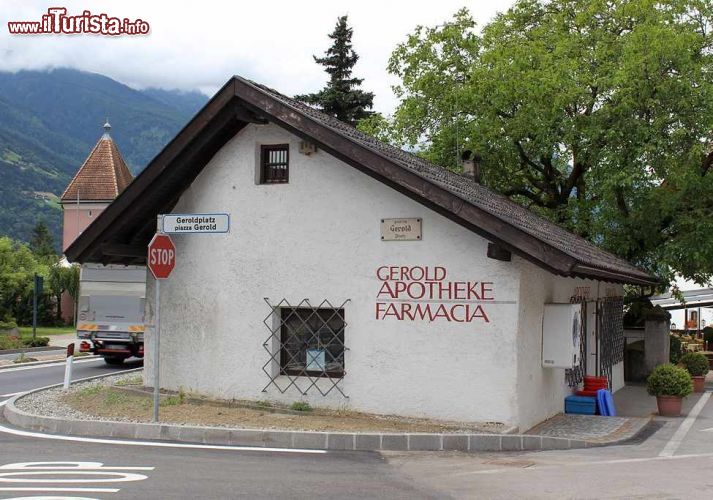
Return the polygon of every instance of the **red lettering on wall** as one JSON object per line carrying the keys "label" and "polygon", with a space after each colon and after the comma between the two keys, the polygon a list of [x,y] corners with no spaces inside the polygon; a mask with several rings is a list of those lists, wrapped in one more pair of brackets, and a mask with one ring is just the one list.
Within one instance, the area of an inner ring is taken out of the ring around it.
{"label": "red lettering on wall", "polygon": [[475,321],[490,322],[490,318],[481,303],[495,300],[493,281],[446,281],[447,271],[443,266],[382,266],[376,269],[376,277],[382,282],[376,297],[376,319],[383,320],[390,318],[400,321],[443,321],[459,323],[470,323]]}

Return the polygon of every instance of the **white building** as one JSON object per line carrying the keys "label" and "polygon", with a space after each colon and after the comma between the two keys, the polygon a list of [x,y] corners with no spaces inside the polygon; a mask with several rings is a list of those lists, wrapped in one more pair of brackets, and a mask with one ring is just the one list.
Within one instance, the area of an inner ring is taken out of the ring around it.
{"label": "white building", "polygon": [[[174,235],[179,265],[161,287],[161,381],[164,388],[196,391],[213,397],[291,402],[304,399],[314,406],[341,407],[370,412],[473,422],[493,421],[525,429],[563,410],[563,399],[582,375],[581,366],[566,375],[565,369],[543,368],[543,317],[546,303],[586,303],[586,350],[581,357],[588,373],[607,373],[615,390],[623,385],[622,283],[653,284],[653,277],[469,179],[382,143],[334,119],[257,84],[237,77],[232,78],[67,251],[68,258],[81,262],[144,263],[158,214],[229,212],[231,228],[227,234]],[[147,283],[147,350],[151,350],[154,279]],[[150,386],[153,366],[148,352],[145,377]],[[571,323],[562,326],[571,340]]]}
{"label": "white building", "polygon": [[706,286],[702,286],[692,281],[677,277],[675,285],[680,293],[680,298],[669,292],[651,298],[652,304],[660,306],[671,313],[671,328],[678,331],[682,330],[697,332],[708,326],[713,325],[713,288],[709,282]]}

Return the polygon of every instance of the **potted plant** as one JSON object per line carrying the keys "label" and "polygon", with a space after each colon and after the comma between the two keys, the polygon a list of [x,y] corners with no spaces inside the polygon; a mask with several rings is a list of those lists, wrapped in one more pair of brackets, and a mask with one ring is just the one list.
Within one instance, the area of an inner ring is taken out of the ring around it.
{"label": "potted plant", "polygon": [[647,390],[650,395],[656,396],[658,409],[661,416],[675,417],[681,414],[682,398],[688,396],[692,391],[692,380],[690,374],[683,368],[668,363],[656,366],[647,379]]}
{"label": "potted plant", "polygon": [[684,354],[680,359],[679,364],[687,370],[693,379],[693,391],[698,393],[704,391],[705,377],[709,370],[709,363],[707,358],[703,353],[697,352]]}

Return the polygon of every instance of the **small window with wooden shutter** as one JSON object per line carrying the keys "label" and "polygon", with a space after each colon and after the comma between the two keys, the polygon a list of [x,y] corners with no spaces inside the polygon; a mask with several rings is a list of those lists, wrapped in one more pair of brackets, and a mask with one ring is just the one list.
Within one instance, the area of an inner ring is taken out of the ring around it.
{"label": "small window with wooden shutter", "polygon": [[260,184],[271,184],[288,183],[289,175],[289,145],[285,144],[279,145],[261,145],[261,153]]}

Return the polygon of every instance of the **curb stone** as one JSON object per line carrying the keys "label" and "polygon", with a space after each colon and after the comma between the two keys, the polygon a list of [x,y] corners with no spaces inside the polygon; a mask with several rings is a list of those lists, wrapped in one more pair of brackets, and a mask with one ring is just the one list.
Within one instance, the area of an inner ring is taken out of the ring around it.
{"label": "curb stone", "polygon": [[7,355],[25,353],[48,352],[55,351],[62,352],[66,352],[66,348],[55,346],[44,346],[40,347],[31,347],[16,349],[12,349],[0,350],[0,355]]}
{"label": "curb stone", "polygon": [[[557,450],[616,445],[631,440],[647,426],[642,427],[635,435],[604,443],[557,437],[520,434],[394,433],[327,432],[307,431],[244,429],[221,427],[206,427],[157,423],[139,423],[92,420],[76,420],[30,414],[18,408],[15,404],[18,399],[29,394],[61,385],[57,384],[18,395],[10,399],[4,407],[4,416],[11,424],[24,429],[54,434],[70,434],[74,436],[173,441],[177,442],[235,446],[357,451],[459,451],[464,452],[531,451]],[[101,378],[109,375],[102,375],[94,378]]]}
{"label": "curb stone", "polygon": [[[34,366],[46,364],[48,365],[61,364],[66,364],[66,355],[62,353],[62,358],[54,360],[42,360],[33,362],[19,363],[13,363],[5,365],[0,365],[0,371],[7,369],[30,366]],[[75,357],[75,362],[80,360],[91,359],[101,359],[101,356],[91,355],[87,356]]]}

